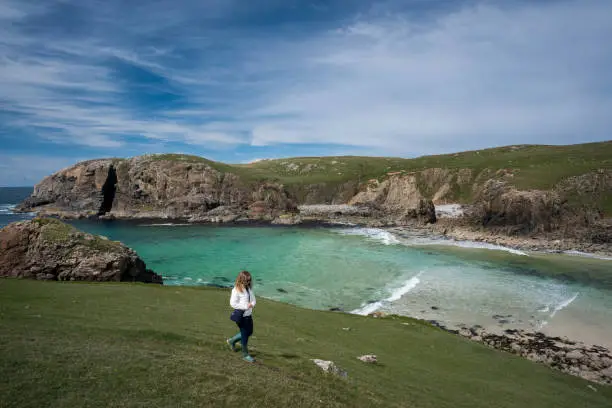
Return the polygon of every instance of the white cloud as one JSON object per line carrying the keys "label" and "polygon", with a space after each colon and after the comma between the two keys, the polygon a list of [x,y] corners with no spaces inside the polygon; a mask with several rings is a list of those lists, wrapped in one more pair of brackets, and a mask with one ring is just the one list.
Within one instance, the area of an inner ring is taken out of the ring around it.
{"label": "white cloud", "polygon": [[252,144],[258,146],[285,142],[298,143],[332,143],[383,147],[388,152],[436,152],[479,146],[531,142],[560,143],[609,137],[612,126],[612,96],[609,91],[611,83],[612,50],[601,46],[603,38],[612,38],[612,3],[595,1],[549,3],[535,3],[503,8],[488,6],[471,7],[439,18],[425,26],[399,17],[370,21],[361,21],[291,48],[284,57],[295,61],[296,85],[277,89],[260,106],[258,113],[282,119],[263,120],[254,127]]}
{"label": "white cloud", "polygon": [[0,186],[32,186],[39,182],[45,177],[61,169],[72,165],[81,160],[81,158],[65,157],[51,157],[43,155],[10,155],[0,154],[0,163],[3,163],[0,167]]}
{"label": "white cloud", "polygon": [[[375,14],[363,13],[351,23],[286,37],[275,29],[252,32],[245,29],[220,29],[209,21],[234,15],[236,1],[212,1],[186,3],[180,8],[172,2],[152,2],[145,9],[122,2],[75,2],[83,11],[81,24],[92,27],[82,36],[22,29],[20,24],[0,24],[0,105],[5,114],[4,124],[55,142],[109,148],[133,146],[133,138],[144,139],[157,146],[172,142],[223,149],[248,144],[259,147],[280,144],[346,145],[392,155],[420,154],[516,143],[570,143],[609,138],[612,122],[612,51],[603,44],[612,36],[612,3],[596,0],[545,2],[489,2],[461,7],[422,18],[415,12],[385,14],[381,4]],[[133,95],[118,78],[109,61],[115,60],[142,69],[166,82],[185,101],[183,105],[148,111],[130,99]],[[23,21],[32,16],[45,16],[56,2],[38,6],[25,2],[0,0],[0,21]],[[63,27],[61,20],[50,23]]]}

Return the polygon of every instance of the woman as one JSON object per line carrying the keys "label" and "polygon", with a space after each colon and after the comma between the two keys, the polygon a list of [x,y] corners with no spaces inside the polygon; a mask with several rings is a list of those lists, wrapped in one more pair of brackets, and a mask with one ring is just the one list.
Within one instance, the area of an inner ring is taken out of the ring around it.
{"label": "woman", "polygon": [[248,340],[253,332],[253,323],[252,314],[256,301],[255,297],[252,291],[252,279],[251,274],[247,271],[241,271],[238,276],[231,293],[230,302],[231,307],[239,311],[244,311],[243,315],[235,322],[241,331],[231,338],[225,340],[232,350],[236,352],[235,344],[239,341],[241,342],[243,358],[246,361],[252,363],[256,360],[248,354]]}

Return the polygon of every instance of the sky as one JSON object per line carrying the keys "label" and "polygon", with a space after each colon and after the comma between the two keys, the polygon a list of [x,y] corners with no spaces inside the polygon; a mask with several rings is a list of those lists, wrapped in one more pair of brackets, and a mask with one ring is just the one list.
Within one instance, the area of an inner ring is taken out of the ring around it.
{"label": "sky", "polygon": [[81,160],[169,152],[194,154],[229,163],[244,163],[265,158],[323,155],[366,155],[412,157],[514,144],[569,144],[612,139],[612,1],[606,0],[345,0],[339,1],[247,0],[0,0],[0,186],[33,185],[46,175]]}

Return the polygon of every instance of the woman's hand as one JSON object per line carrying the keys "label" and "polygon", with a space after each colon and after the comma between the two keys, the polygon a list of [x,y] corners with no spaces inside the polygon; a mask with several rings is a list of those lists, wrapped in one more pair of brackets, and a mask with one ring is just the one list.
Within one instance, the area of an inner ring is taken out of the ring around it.
{"label": "woman's hand", "polygon": [[253,308],[253,304],[252,303],[248,303],[247,308],[249,309]]}

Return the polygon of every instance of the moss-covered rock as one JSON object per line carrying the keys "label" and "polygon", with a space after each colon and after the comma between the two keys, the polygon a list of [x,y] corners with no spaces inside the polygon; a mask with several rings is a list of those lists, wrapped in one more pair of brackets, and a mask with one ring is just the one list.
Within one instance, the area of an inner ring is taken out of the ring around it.
{"label": "moss-covered rock", "polygon": [[146,265],[133,250],[118,242],[109,240],[105,237],[84,233],[61,221],[51,218],[36,218],[29,221],[14,223],[0,229],[0,276],[24,277],[45,280],[117,281],[132,281],[162,283],[162,278],[150,270],[146,269]]}

